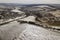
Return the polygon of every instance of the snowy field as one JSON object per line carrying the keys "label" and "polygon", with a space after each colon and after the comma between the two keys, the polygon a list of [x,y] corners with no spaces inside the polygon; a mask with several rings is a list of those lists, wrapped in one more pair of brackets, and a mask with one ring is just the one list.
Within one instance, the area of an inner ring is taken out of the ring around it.
{"label": "snowy field", "polygon": [[25,23],[23,24],[19,24],[19,23],[15,21],[13,22],[12,22],[8,24],[1,26],[0,27],[0,40],[60,40],[60,33],[48,30],[48,29],[43,28],[39,26],[34,25]]}

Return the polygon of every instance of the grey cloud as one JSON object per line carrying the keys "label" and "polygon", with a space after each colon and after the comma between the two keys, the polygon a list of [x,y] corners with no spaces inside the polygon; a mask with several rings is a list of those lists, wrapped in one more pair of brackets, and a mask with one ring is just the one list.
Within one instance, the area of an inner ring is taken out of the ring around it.
{"label": "grey cloud", "polygon": [[40,3],[48,4],[52,4],[50,3],[55,4],[60,4],[60,0],[0,0],[0,3],[21,3],[30,4],[34,3],[32,4],[39,4],[37,3],[42,4]]}

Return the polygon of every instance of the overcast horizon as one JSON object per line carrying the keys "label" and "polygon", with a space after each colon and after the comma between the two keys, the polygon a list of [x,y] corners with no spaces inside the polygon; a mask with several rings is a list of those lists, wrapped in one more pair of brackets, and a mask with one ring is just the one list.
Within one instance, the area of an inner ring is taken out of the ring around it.
{"label": "overcast horizon", "polygon": [[0,0],[0,3],[16,3],[27,4],[60,4],[60,0]]}

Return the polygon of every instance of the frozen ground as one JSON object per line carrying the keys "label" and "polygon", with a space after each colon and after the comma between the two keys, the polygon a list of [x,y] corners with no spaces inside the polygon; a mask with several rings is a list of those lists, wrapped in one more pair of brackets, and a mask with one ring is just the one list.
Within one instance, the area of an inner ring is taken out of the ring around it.
{"label": "frozen ground", "polygon": [[23,25],[21,25],[15,21],[13,22],[12,22],[8,24],[0,26],[0,40],[12,40],[17,38],[15,37],[18,37],[20,33],[24,30],[25,30],[26,27],[23,27]]}
{"label": "frozen ground", "polygon": [[17,40],[60,40],[60,33],[55,32],[51,31],[48,30],[41,27],[29,24],[22,24],[27,27],[26,28],[23,32],[22,32]]}
{"label": "frozen ground", "polygon": [[19,23],[15,21],[16,22],[11,22],[11,23],[1,26],[0,27],[0,40],[60,40],[60,33],[48,30],[48,29],[43,28],[39,26],[34,25],[25,23],[23,24],[19,24]]}

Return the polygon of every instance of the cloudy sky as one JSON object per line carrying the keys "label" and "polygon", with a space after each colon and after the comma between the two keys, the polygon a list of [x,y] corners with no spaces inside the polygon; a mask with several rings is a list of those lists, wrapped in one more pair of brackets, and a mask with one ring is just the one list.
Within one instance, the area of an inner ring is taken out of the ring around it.
{"label": "cloudy sky", "polygon": [[0,0],[0,3],[19,3],[30,4],[43,4],[41,3],[46,4],[60,4],[60,0]]}

